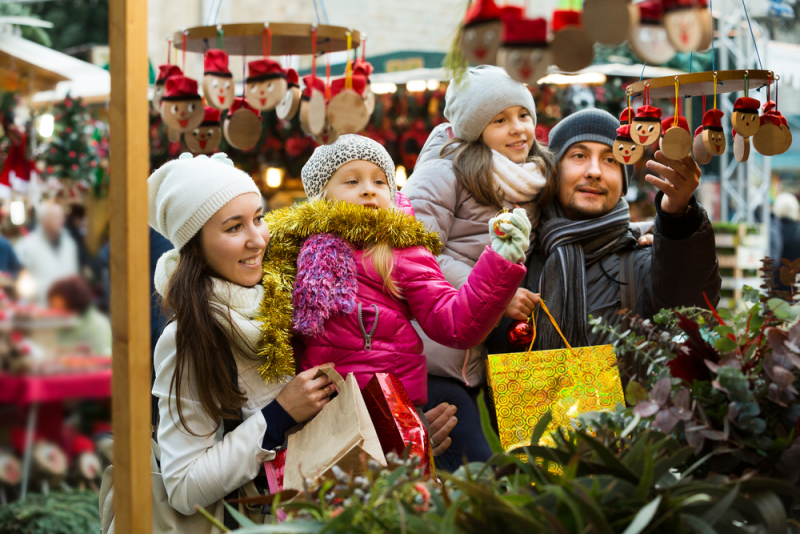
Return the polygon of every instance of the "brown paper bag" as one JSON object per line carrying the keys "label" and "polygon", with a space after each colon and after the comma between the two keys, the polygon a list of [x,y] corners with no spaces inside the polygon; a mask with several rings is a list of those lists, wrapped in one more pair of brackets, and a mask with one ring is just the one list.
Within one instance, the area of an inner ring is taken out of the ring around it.
{"label": "brown paper bag", "polygon": [[332,379],[339,392],[320,412],[299,431],[289,436],[288,441],[284,477],[284,489],[303,490],[303,477],[314,480],[327,475],[331,467],[337,465],[346,472],[358,473],[362,471],[362,464],[359,458],[361,451],[385,467],[386,463],[381,445],[356,380],[351,372],[345,381],[330,365],[319,368],[317,376],[326,375]]}

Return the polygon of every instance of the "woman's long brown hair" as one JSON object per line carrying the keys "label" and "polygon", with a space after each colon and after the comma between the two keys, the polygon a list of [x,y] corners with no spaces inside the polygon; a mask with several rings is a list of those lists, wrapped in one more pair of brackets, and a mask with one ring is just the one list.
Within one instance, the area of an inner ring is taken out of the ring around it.
{"label": "woman's long brown hair", "polygon": [[[501,193],[494,182],[492,162],[493,155],[491,149],[480,139],[471,142],[458,138],[452,138],[445,143],[440,152],[440,157],[447,157],[452,155],[453,171],[460,182],[476,199],[481,204],[502,209],[504,200]],[[546,184],[535,199],[539,208],[543,209],[552,199],[555,195],[558,187],[558,181],[556,177],[557,168],[550,151],[534,139],[527,161],[536,163],[546,179]]]}
{"label": "woman's long brown hair", "polygon": [[[238,418],[239,410],[246,400],[246,395],[231,378],[230,360],[225,354],[232,354],[236,343],[229,331],[235,331],[229,309],[226,313],[210,303],[213,287],[212,273],[202,252],[200,232],[181,249],[178,264],[169,281],[164,301],[164,307],[171,320],[177,321],[176,347],[176,367],[170,386],[170,397],[175,390],[176,408],[179,421],[190,434],[198,436],[188,425],[184,416],[182,402],[182,393],[188,396],[194,391],[203,411],[210,417],[218,421],[216,428],[207,435],[214,434],[224,418]],[[220,323],[220,318],[233,326],[227,332]],[[193,387],[183,383],[188,380]]]}

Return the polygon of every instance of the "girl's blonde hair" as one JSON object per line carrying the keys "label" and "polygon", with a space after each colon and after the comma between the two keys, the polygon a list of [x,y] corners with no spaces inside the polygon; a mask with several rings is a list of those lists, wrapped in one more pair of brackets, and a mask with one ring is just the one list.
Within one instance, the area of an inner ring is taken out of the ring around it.
{"label": "girl's blonde hair", "polygon": [[[364,254],[362,260],[362,264],[365,269],[369,267],[365,262],[366,259],[370,259],[372,267],[383,281],[383,290],[395,298],[402,299],[402,292],[392,278],[392,272],[394,267],[392,246],[385,242],[373,242],[364,244]],[[319,194],[309,200],[314,201],[327,199],[327,185]],[[390,209],[395,209],[394,201]]]}

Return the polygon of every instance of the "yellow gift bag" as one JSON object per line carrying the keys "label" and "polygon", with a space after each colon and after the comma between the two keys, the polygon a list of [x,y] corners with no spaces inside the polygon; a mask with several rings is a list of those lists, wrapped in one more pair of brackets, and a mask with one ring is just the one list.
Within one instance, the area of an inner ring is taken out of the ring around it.
{"label": "yellow gift bag", "polygon": [[540,305],[564,341],[567,348],[542,351],[531,351],[535,337],[535,319],[531,317],[534,328],[534,337],[527,352],[489,355],[487,363],[487,376],[496,409],[501,443],[506,450],[529,444],[535,426],[540,418],[550,409],[553,419],[540,441],[540,445],[554,445],[550,433],[558,427],[568,427],[571,419],[582,413],[593,411],[613,411],[618,403],[625,403],[615,354],[612,345],[572,348],[569,344],[544,303],[541,299]]}

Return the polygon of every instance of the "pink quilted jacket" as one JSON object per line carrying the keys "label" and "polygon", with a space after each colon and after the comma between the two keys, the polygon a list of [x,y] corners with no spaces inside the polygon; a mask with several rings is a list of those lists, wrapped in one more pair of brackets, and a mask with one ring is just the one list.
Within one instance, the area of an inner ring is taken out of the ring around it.
{"label": "pink quilted jacket", "polygon": [[356,297],[357,308],[351,313],[333,316],[324,323],[324,333],[312,337],[302,336],[305,346],[300,362],[303,370],[329,362],[335,363],[337,371],[343,376],[353,371],[361,388],[378,372],[392,373],[402,382],[415,405],[427,403],[427,371],[426,358],[422,353],[423,343],[410,322],[412,318],[416,319],[424,332],[439,344],[465,350],[482,342],[498,322],[524,277],[527,269],[522,265],[510,263],[487,246],[461,290],[454,289],[445,279],[434,256],[424,247],[418,246],[405,249],[394,249],[394,263],[393,278],[404,298],[399,300],[384,292],[382,278],[371,268],[371,261],[362,262],[364,252],[355,250],[358,287]]}

